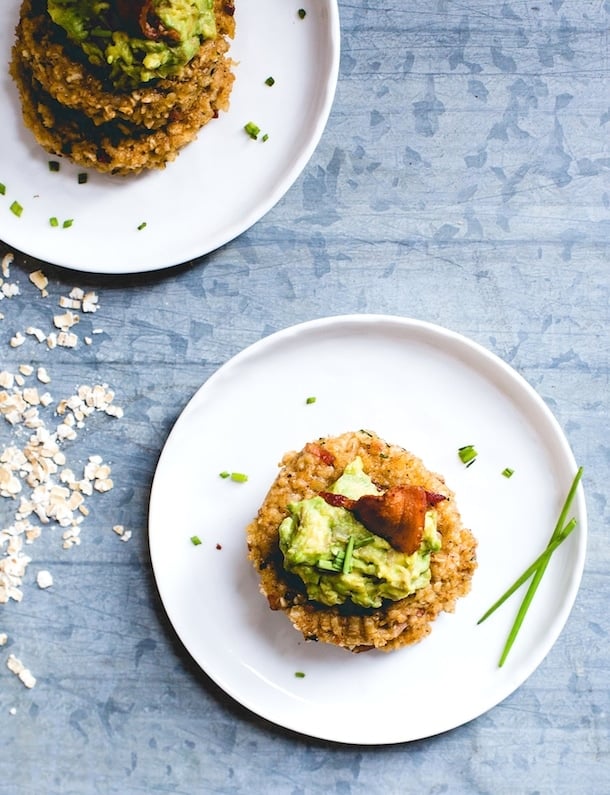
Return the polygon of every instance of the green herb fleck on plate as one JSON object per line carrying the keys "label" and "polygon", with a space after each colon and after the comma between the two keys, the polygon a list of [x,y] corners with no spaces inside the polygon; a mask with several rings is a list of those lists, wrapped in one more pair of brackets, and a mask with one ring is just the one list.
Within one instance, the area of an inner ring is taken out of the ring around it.
{"label": "green herb fleck on plate", "polygon": [[62,226],[64,229],[69,228],[73,225],[73,219],[66,219],[65,221],[64,219]]}
{"label": "green herb fleck on plate", "polygon": [[472,465],[477,457],[478,453],[473,445],[466,445],[458,448],[458,455],[461,461],[468,467]]}
{"label": "green herb fleck on plate", "polygon": [[306,10],[302,8],[301,7],[298,11],[298,15],[300,19],[304,19],[306,16]]}
{"label": "green herb fleck on plate", "polygon": [[21,217],[23,210],[23,208],[21,204],[15,200],[16,201],[13,201],[9,208],[12,213],[17,217]]}
{"label": "green herb fleck on plate", "polygon": [[48,161],[48,163],[49,171],[54,172],[59,172],[60,168],[60,164],[58,161],[52,160],[53,161]]}
{"label": "green herb fleck on plate", "polygon": [[55,227],[54,228],[59,226],[59,222],[57,217],[50,217],[49,219],[49,223],[51,227]]}
{"label": "green herb fleck on plate", "polygon": [[310,396],[306,398],[306,404],[313,404],[316,402],[317,398],[314,396]]}
{"label": "green herb fleck on plate", "polygon": [[147,227],[147,222],[143,221],[145,222],[141,222],[137,227],[137,230],[140,231]]}
{"label": "green herb fleck on plate", "polygon": [[201,539],[196,535],[192,535],[190,541],[191,539],[191,543],[195,546],[201,545],[202,543]]}
{"label": "green herb fleck on plate", "polygon": [[265,80],[265,84],[270,87],[274,85],[275,81],[275,79],[271,76],[270,76]]}
{"label": "green herb fleck on plate", "polygon": [[82,172],[80,173],[79,173],[77,178],[78,182],[78,184],[86,184],[88,180],[88,175],[86,172]]}
{"label": "green herb fleck on plate", "polygon": [[305,678],[305,673],[301,671],[296,671],[293,675],[297,678]]}
{"label": "green herb fleck on plate", "polygon": [[501,474],[506,478],[508,479],[512,477],[514,473],[514,469],[507,467],[503,469]]}
{"label": "green herb fleck on plate", "polygon": [[247,474],[236,472],[232,472],[230,477],[232,481],[242,483],[247,482],[248,478]]}
{"label": "green herb fleck on plate", "polygon": [[253,122],[249,122],[244,125],[244,130],[253,140],[257,140],[260,133],[260,127]]}

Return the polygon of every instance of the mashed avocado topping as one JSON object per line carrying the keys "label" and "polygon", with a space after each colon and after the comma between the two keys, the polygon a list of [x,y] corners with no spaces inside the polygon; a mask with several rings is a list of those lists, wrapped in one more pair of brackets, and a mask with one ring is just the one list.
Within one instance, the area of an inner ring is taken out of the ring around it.
{"label": "mashed avocado topping", "polygon": [[[332,506],[320,495],[288,505],[289,515],[281,523],[279,529],[279,545],[284,557],[285,568],[299,577],[305,585],[309,599],[331,606],[351,602],[365,608],[380,607],[384,599],[395,601],[405,597],[428,584],[430,580],[430,554],[441,548],[441,537],[437,530],[437,513],[435,509],[427,510],[422,544],[414,554],[407,555],[396,550],[383,538],[372,533],[345,508]],[[363,469],[362,460],[358,457],[345,467],[345,471],[329,490],[353,499],[380,493]]]}
{"label": "mashed avocado topping", "polygon": [[203,41],[217,36],[213,0],[47,0],[48,13],[53,21],[65,30],[69,40],[80,48],[92,65],[105,68],[112,83],[119,88],[135,87],[157,78],[164,78],[176,73],[194,57]]}

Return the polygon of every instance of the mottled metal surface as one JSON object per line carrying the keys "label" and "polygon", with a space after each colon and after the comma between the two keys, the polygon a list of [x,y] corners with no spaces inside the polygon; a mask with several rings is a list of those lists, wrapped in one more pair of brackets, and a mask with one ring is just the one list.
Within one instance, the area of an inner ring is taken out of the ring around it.
{"label": "mottled metal surface", "polygon": [[[93,453],[111,463],[114,490],[91,497],[80,546],[62,550],[61,529],[50,525],[30,548],[22,601],[0,605],[0,630],[9,638],[0,651],[0,794],[271,793],[297,795],[365,793],[603,793],[609,788],[608,483],[610,479],[608,423],[610,200],[610,4],[606,0],[534,3],[361,1],[342,4],[342,60],[336,102],[321,143],[299,180],[271,212],[240,238],[198,262],[153,275],[103,278],[61,270],[16,254],[7,282],[19,284],[20,294],[0,300],[0,370],[17,371],[19,364],[45,365],[52,379],[48,387],[55,400],[71,395],[78,384],[109,384],[125,414],[120,420],[96,412],[65,450],[75,469]],[[188,657],[165,618],[152,579],[147,542],[148,497],[156,461],[174,420],[200,384],[234,353],[269,333],[305,319],[354,312],[390,313],[424,319],[459,331],[488,347],[516,368],[537,390],[556,415],[585,471],[590,537],[583,583],[565,630],[543,664],[517,692],[484,716],[447,734],[409,744],[378,748],[343,747],[295,736],[259,720],[219,691]],[[49,349],[30,337],[17,349],[8,345],[15,332],[32,325],[50,332],[59,297],[77,286],[98,292],[98,312],[81,316],[78,347]],[[38,680],[29,691],[5,666],[9,653],[21,658]],[[23,444],[23,433],[0,420],[0,444]],[[49,278],[48,297],[43,297],[27,276],[41,266]],[[0,499],[2,528],[14,521],[15,500]],[[36,572],[49,569],[55,582],[47,591],[36,587]],[[124,544],[111,528],[118,523],[133,533]]]}

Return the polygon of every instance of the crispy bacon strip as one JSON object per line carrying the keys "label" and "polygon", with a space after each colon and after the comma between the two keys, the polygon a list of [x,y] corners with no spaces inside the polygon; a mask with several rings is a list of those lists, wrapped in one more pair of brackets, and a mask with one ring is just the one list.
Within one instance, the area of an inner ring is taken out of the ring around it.
{"label": "crispy bacon strip", "polygon": [[136,26],[146,38],[154,41],[163,40],[170,44],[179,43],[180,37],[178,32],[163,25],[161,21],[154,11],[153,0],[114,0],[117,12],[124,21]]}
{"label": "crispy bacon strip", "polygon": [[321,492],[320,496],[330,505],[347,509],[370,531],[384,538],[396,549],[408,555],[413,554],[420,546],[423,536],[426,512],[429,506],[433,506],[447,498],[443,495],[429,492],[422,487],[409,484],[390,488],[381,495],[365,495],[356,500],[348,498],[342,495],[329,492]]}

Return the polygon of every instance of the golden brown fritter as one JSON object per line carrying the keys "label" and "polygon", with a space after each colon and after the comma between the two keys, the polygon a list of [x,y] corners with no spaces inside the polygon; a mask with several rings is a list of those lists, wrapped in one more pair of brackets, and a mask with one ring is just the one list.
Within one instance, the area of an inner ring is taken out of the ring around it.
{"label": "golden brown fritter", "polygon": [[[249,557],[260,575],[260,586],[272,609],[283,611],[306,639],[332,643],[353,651],[375,648],[387,651],[420,641],[430,632],[432,623],[442,611],[453,612],[457,599],[468,593],[476,564],[476,542],[470,531],[463,527],[453,494],[440,475],[429,472],[420,459],[398,446],[388,444],[371,432],[357,431],[309,443],[299,452],[290,452],[283,457],[280,471],[255,519],[247,528]],[[381,490],[402,484],[412,483],[448,498],[437,504],[438,530],[442,537],[442,548],[431,556],[431,582],[408,597],[370,609],[359,608],[350,603],[332,607],[310,602],[300,578],[286,572],[282,564],[283,558],[279,546],[278,526],[287,515],[287,503],[303,500],[329,489],[356,455],[361,457],[365,471]]]}

